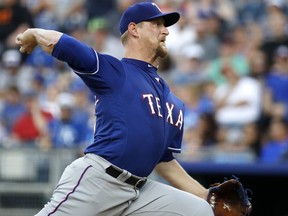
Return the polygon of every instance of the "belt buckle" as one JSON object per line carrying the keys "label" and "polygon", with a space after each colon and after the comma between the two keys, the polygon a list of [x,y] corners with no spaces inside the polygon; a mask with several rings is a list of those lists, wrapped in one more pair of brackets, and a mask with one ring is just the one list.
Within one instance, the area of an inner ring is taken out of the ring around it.
{"label": "belt buckle", "polygon": [[147,178],[142,178],[138,180],[134,186],[134,189],[141,189],[143,187],[147,180]]}

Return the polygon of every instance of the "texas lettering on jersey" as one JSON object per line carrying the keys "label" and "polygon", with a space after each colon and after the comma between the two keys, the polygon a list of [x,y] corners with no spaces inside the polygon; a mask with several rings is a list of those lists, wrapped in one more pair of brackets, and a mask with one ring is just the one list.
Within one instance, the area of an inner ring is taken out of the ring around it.
{"label": "texas lettering on jersey", "polygon": [[[170,123],[170,124],[175,126],[179,128],[179,130],[181,130],[183,123],[183,112],[180,108],[179,112],[176,113],[176,115],[173,115],[173,112],[175,105],[171,103],[171,104],[167,102],[165,103],[166,107],[165,108],[167,112],[166,122]],[[163,118],[163,111],[161,105],[162,104],[160,98],[156,97],[152,94],[143,94],[143,97],[144,101],[147,101],[152,115],[156,115],[159,117]]]}

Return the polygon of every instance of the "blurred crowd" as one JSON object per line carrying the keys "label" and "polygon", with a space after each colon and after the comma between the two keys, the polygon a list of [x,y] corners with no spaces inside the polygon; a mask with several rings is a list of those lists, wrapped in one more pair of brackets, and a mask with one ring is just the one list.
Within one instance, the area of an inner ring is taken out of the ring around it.
{"label": "blurred crowd", "polygon": [[[189,161],[235,162],[248,163],[254,162],[273,163],[283,163],[288,160],[288,8],[286,0],[154,0],[163,12],[178,10],[181,14],[180,22],[168,29],[170,33],[166,41],[170,55],[160,61],[159,73],[170,85],[173,92],[185,102],[186,106],[182,159]],[[15,36],[28,27],[35,27],[58,30],[71,35],[95,48],[99,52],[113,55],[120,59],[123,54],[118,24],[122,12],[130,5],[140,1],[132,0],[1,0],[0,5],[0,146],[7,148],[26,146],[48,150],[52,148],[83,148],[92,142],[95,118],[94,113],[94,98],[81,80],[65,64],[52,58],[37,47],[30,56],[21,54],[15,44]]]}

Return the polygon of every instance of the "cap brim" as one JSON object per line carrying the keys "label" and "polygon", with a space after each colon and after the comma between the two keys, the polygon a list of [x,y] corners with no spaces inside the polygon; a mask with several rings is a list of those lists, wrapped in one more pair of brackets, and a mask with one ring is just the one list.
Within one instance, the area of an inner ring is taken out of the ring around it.
{"label": "cap brim", "polygon": [[148,19],[151,20],[162,17],[164,19],[164,23],[165,27],[168,27],[176,23],[177,23],[180,18],[180,14],[177,12],[173,12],[169,13],[163,13],[150,18]]}

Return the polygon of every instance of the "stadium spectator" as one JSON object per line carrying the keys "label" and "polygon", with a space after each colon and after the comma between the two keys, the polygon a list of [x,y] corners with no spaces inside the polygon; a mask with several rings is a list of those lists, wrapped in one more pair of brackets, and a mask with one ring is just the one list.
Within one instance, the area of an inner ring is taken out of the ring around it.
{"label": "stadium spectator", "polygon": [[60,116],[52,120],[49,125],[49,130],[52,143],[54,148],[79,148],[83,143],[85,135],[85,128],[82,128],[73,118],[74,109],[75,103],[75,99],[73,95],[64,91],[57,96],[57,101],[60,108]]}
{"label": "stadium spectator", "polygon": [[0,81],[0,92],[7,88],[7,87],[12,85],[17,87],[20,91],[22,93],[30,90],[31,83],[33,79],[33,73],[31,73],[31,71],[26,65],[22,65],[21,55],[19,51],[15,49],[9,49],[4,52],[2,56],[2,63],[0,73],[1,78]]}
{"label": "stadium spectator", "polygon": [[[83,138],[82,145],[84,146],[90,144],[90,143],[93,139],[93,133],[95,125],[94,124],[95,118],[93,104],[95,101],[94,102],[94,98],[89,90],[82,80],[74,79],[71,83],[70,87],[70,91],[73,95],[75,100],[75,103],[73,109],[74,110],[73,115],[74,122],[81,126]],[[73,74],[75,79],[76,78],[75,74]]]}
{"label": "stadium spectator", "polygon": [[214,95],[215,111],[215,115],[217,123],[221,126],[226,127],[236,126],[237,127],[242,127],[246,124],[256,122],[260,116],[261,110],[261,102],[262,92],[260,83],[256,80],[252,78],[245,76],[241,76],[231,63],[232,62],[227,61],[222,66],[222,74],[226,81],[226,83],[218,86],[215,91]]}
{"label": "stadium spectator", "polygon": [[2,54],[6,49],[15,48],[15,39],[16,35],[23,31],[25,29],[33,26],[33,18],[30,12],[27,8],[22,6],[20,0],[2,0],[0,6],[0,54]]}
{"label": "stadium spectator", "polygon": [[272,120],[272,121],[269,128],[268,135],[267,139],[264,141],[260,154],[260,160],[261,162],[270,163],[278,163],[286,161],[287,163],[288,159],[288,146],[287,123],[285,120],[281,119],[276,119],[276,118]]}
{"label": "stadium spectator", "polygon": [[24,94],[24,99],[26,111],[17,119],[12,129],[12,137],[20,146],[37,147],[45,149],[49,149],[51,146],[51,140],[49,135],[48,126],[49,122],[53,119],[51,113],[46,112],[42,110],[39,105],[37,94],[36,92],[31,91]]}
{"label": "stadium spectator", "polygon": [[0,113],[1,122],[6,133],[10,135],[13,127],[18,118],[25,112],[25,108],[21,99],[21,94],[19,90],[16,86],[9,86],[4,92],[4,97],[3,106]]}
{"label": "stadium spectator", "polygon": [[179,61],[181,61],[181,51],[187,46],[191,46],[195,43],[196,37],[196,32],[195,28],[191,23],[189,14],[187,12],[183,11],[181,15],[180,20],[173,26],[169,29],[169,37],[167,37],[166,42],[167,46],[171,53],[172,54],[170,54],[172,58],[174,63],[180,65]]}
{"label": "stadium spectator", "polygon": [[210,157],[211,161],[218,163],[251,163],[257,161],[257,148],[259,148],[258,138],[257,133],[257,128],[255,123],[250,123],[243,126],[242,130],[239,130],[239,128],[231,127],[233,128],[222,127],[218,127],[216,134],[216,143],[215,147],[212,152]]}
{"label": "stadium spectator", "polygon": [[285,6],[284,1],[280,1],[283,3],[277,3],[274,1],[270,1],[271,3],[267,5],[267,15],[263,21],[263,27],[262,25],[264,39],[261,48],[265,53],[267,57],[267,62],[269,67],[271,67],[273,63],[274,55],[275,52],[279,46],[283,45],[288,46],[288,39],[287,24],[288,26],[287,13],[283,10],[284,4]]}
{"label": "stadium spectator", "polygon": [[109,24],[106,18],[94,18],[88,21],[88,31],[90,35],[91,39],[91,46],[95,48],[94,49],[99,51],[101,53],[106,53],[114,56],[119,59],[121,59],[123,55],[124,51],[123,47],[122,46],[121,41],[109,32]]}
{"label": "stadium spectator", "polygon": [[[235,44],[233,38],[231,38],[231,35],[227,35],[227,36],[222,42],[221,40],[220,48],[220,52],[218,56],[212,60],[208,62],[207,71],[206,71],[210,79],[217,85],[223,84],[227,81],[222,72],[223,65],[227,62],[230,62],[236,72],[241,76],[249,74],[249,67],[248,62],[246,57],[241,54],[238,53],[235,49]],[[209,50],[206,52],[210,52]]]}
{"label": "stadium spectator", "polygon": [[203,58],[204,54],[204,50],[200,45],[196,44],[192,44],[184,46],[179,53],[179,59],[176,64],[175,68],[171,70],[170,79],[173,83],[185,83],[189,82],[192,84],[200,84],[208,80],[208,76],[207,75],[204,71],[205,71],[205,63],[202,58]]}
{"label": "stadium spectator", "polygon": [[265,96],[265,109],[266,115],[271,118],[276,117],[285,118],[288,122],[288,47],[283,45],[284,46],[279,46],[274,54],[274,60],[271,69],[267,74],[265,78],[266,95]]}
{"label": "stadium spectator", "polygon": [[58,29],[61,23],[57,20],[56,8],[58,4],[56,5],[57,2],[53,0],[24,0],[22,4],[25,5],[32,15],[34,24],[35,27],[40,28],[49,28]]}
{"label": "stadium spectator", "polygon": [[[198,14],[198,17],[196,17],[194,22],[193,23],[195,30],[196,34],[196,38],[195,43],[199,44],[204,50],[204,54],[203,59],[208,62],[218,57],[219,56],[220,40],[219,36],[214,32],[211,32],[207,23],[211,21],[211,20],[216,21],[218,20],[216,15],[212,12],[206,15]],[[212,20],[215,19],[217,20]]]}
{"label": "stadium spectator", "polygon": [[66,19],[70,17],[68,16],[73,16],[74,13],[79,14],[79,12],[83,14],[86,14],[86,17],[87,23],[91,20],[95,18],[99,18],[107,16],[110,12],[114,12],[116,9],[116,1],[112,0],[96,0],[98,1],[92,0],[87,0],[77,1],[78,0],[74,1],[72,5],[67,11],[66,15]]}

